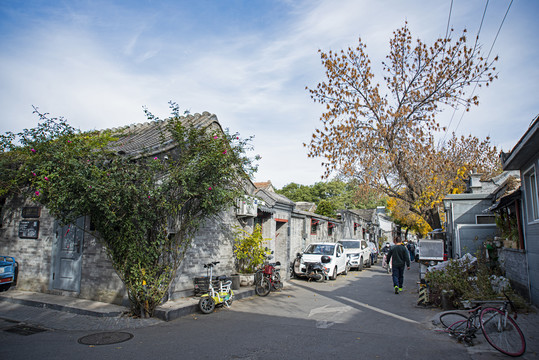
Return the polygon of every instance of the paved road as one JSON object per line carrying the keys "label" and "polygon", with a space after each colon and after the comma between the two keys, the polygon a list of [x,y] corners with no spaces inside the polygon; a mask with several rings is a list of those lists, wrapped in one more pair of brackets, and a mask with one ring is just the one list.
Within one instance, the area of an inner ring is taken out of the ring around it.
{"label": "paved road", "polygon": [[[10,359],[195,359],[326,359],[330,358],[349,359],[493,359],[505,357],[483,343],[468,349],[442,333],[435,332],[431,321],[439,310],[415,307],[417,296],[416,289],[417,271],[415,267],[405,274],[405,292],[394,295],[390,277],[378,266],[359,272],[352,271],[348,276],[339,276],[337,280],[320,283],[292,280],[284,291],[271,294],[266,298],[254,297],[235,302],[230,309],[220,309],[211,315],[192,314],[170,322],[159,322],[123,331],[135,336],[128,341],[111,345],[93,346],[79,344],[78,339],[97,331],[80,331],[50,330],[26,336],[0,331],[0,341],[3,358]],[[537,355],[531,351],[523,358],[532,359]],[[10,324],[0,322],[0,329]]]}

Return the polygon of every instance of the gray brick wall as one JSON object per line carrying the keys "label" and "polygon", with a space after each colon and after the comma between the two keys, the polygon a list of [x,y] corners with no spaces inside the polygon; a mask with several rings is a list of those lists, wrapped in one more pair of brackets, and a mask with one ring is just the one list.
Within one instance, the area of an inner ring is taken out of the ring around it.
{"label": "gray brick wall", "polygon": [[246,225],[252,227],[252,221],[246,224],[239,221],[236,217],[232,209],[212,219],[208,220],[198,232],[192,242],[190,247],[186,253],[185,257],[177,272],[169,293],[170,299],[175,299],[187,296],[192,296],[194,292],[193,281],[195,277],[206,276],[206,270],[203,265],[214,261],[220,262],[214,269],[214,275],[231,275],[236,273],[235,264],[233,253],[234,234],[233,229],[234,225],[242,226]]}
{"label": "gray brick wall", "polygon": [[529,281],[528,276],[528,268],[527,264],[526,253],[522,251],[513,249],[501,248],[499,251],[499,261],[503,271],[505,272],[505,277],[509,279],[513,288],[516,291],[529,300],[530,296],[528,285]]}
{"label": "gray brick wall", "polygon": [[[53,228],[50,215],[46,209],[41,209],[41,213],[39,218],[22,218],[22,208],[26,206],[38,206],[30,201],[24,201],[20,199],[13,199],[5,204],[2,215],[2,226],[0,229],[0,254],[7,256],[13,256],[19,264],[19,272],[17,288],[23,290],[29,290],[41,292],[47,291],[49,282],[51,259],[51,252],[53,236]],[[29,239],[19,238],[19,223],[24,220],[40,220],[38,239]]]}
{"label": "gray brick wall", "polygon": [[[50,216],[46,208],[41,209],[39,234],[37,239],[22,239],[18,237],[19,222],[23,220],[21,210],[23,206],[38,206],[28,201],[17,200],[6,204],[3,209],[3,219],[0,231],[0,254],[15,257],[19,264],[19,277],[17,288],[22,290],[57,294],[126,305],[128,301],[125,287],[113,267],[106,253],[105,247],[86,232],[83,243],[80,293],[52,289],[52,252],[55,239],[54,228],[54,218]],[[205,276],[206,272],[203,265],[212,261],[220,261],[215,273],[231,275],[236,272],[233,254],[233,233],[232,224],[252,229],[252,220],[237,220],[233,208],[217,217],[206,222],[197,234],[186,254],[173,282],[170,291],[170,298],[193,295],[193,277]],[[87,218],[86,225],[88,231],[90,223]]]}
{"label": "gray brick wall", "polygon": [[[127,292],[120,278],[113,267],[112,263],[109,259],[104,246],[96,239],[85,233],[83,248],[80,297],[95,300],[126,305],[128,304]],[[88,218],[85,224],[88,231],[90,226],[90,221]]]}

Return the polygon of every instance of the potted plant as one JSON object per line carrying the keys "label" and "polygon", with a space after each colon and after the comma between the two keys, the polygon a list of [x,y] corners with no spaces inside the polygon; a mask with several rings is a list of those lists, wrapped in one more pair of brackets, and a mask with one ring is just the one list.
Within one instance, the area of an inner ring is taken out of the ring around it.
{"label": "potted plant", "polygon": [[518,226],[516,216],[513,214],[502,213],[497,215],[495,221],[497,226],[501,233],[501,238],[504,239],[503,242],[504,247],[518,249],[518,241],[519,237],[518,232]]}
{"label": "potted plant", "polygon": [[257,224],[252,233],[250,233],[240,228],[236,228],[236,233],[234,241],[234,252],[236,263],[236,268],[240,276],[240,284],[243,286],[248,286],[253,284],[254,280],[254,273],[259,266],[263,264],[265,257],[271,253],[265,245],[263,244],[272,239],[263,238],[261,225]]}

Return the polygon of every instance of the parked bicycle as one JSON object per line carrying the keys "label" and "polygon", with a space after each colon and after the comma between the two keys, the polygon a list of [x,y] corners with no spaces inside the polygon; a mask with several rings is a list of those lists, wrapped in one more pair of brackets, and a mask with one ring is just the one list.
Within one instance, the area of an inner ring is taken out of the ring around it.
{"label": "parked bicycle", "polygon": [[[273,290],[278,290],[282,289],[283,285],[280,274],[280,262],[272,263],[266,262],[263,267],[264,268],[258,270],[255,274],[255,291],[257,295],[262,296],[266,296]],[[271,259],[270,256],[267,260]]]}
{"label": "parked bicycle", "polygon": [[[458,312],[447,312],[440,316],[440,321],[445,328],[444,332],[446,332],[469,345],[473,345],[473,339],[476,338],[475,333],[481,328],[484,336],[488,343],[497,350],[504,354],[515,357],[520,356],[525,352],[526,346],[525,338],[521,330],[515,321],[509,316],[508,305],[515,309],[510,299],[506,296],[507,300],[481,301],[472,301],[476,304],[482,304],[468,311],[468,315]],[[491,307],[484,307],[485,304],[495,304],[497,303],[501,304],[499,308]],[[516,311],[514,316],[515,320],[517,316]]]}
{"label": "parked bicycle", "polygon": [[208,314],[213,312],[216,306],[223,306],[230,307],[234,298],[234,294],[231,288],[232,282],[231,278],[224,276],[219,276],[213,279],[213,267],[219,263],[218,261],[203,265],[209,273],[208,280],[208,289],[207,293],[202,295],[198,305],[200,310],[205,314]]}

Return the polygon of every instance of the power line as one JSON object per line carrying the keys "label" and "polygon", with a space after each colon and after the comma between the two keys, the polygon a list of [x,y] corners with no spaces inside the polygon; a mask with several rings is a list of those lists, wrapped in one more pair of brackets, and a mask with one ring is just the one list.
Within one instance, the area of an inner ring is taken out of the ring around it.
{"label": "power line", "polygon": [[[504,23],[508,13],[512,5],[513,1],[514,0],[511,0],[511,1],[499,27],[499,28],[491,46],[490,50],[485,60],[485,61],[489,61],[488,60],[496,42],[499,34]],[[465,111],[464,111],[455,129],[455,133],[457,131],[458,127],[459,127],[463,117],[464,117]],[[470,96],[474,96],[473,95],[478,85],[478,81],[477,80],[474,88]],[[486,6],[485,8],[485,13],[486,11]],[[488,4],[488,0],[487,1],[487,6]]]}
{"label": "power line", "polygon": [[489,0],[487,0],[486,5],[485,3],[485,8],[483,13],[481,21],[476,37],[476,41],[474,45],[474,49],[477,44],[479,37],[483,24],[487,10],[489,4]]}
{"label": "power line", "polygon": [[514,0],[511,0],[511,1],[506,12],[498,30],[495,38],[487,56],[487,60],[489,58],[492,51],[495,43],[497,40],[499,34],[504,23],[508,13],[512,5],[513,1]]}
{"label": "power line", "polygon": [[451,15],[452,14],[453,0],[451,0],[451,2],[448,18],[445,37],[447,39],[450,23]]}
{"label": "power line", "polygon": [[[483,24],[485,18],[489,3],[489,0],[487,0],[485,6],[479,27],[477,33],[475,40],[474,47],[474,52],[477,45],[482,28]],[[444,137],[441,143],[445,143],[445,140],[448,132],[450,128],[457,110],[458,109],[454,108],[453,111],[450,121],[445,131]],[[457,130],[464,115],[464,113],[463,113],[456,128],[455,127],[455,131]],[[453,0],[451,2],[450,13],[451,15],[451,11],[453,4]],[[473,91],[472,92],[472,96],[477,86],[477,82],[475,87]],[[446,39],[447,37],[448,27],[447,29],[446,27]],[[449,28],[449,24],[448,22],[448,26]]]}

